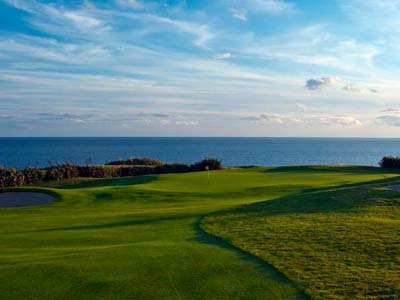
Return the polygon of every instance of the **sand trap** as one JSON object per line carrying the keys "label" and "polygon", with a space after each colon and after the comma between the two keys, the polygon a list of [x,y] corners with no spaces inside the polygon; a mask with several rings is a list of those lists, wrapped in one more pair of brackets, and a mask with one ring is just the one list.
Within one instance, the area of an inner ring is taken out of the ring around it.
{"label": "sand trap", "polygon": [[400,191],[400,185],[390,185],[385,187],[388,189],[396,190]]}
{"label": "sand trap", "polygon": [[5,192],[0,194],[0,207],[19,207],[28,206],[43,205],[52,203],[56,198],[50,195],[38,192]]}

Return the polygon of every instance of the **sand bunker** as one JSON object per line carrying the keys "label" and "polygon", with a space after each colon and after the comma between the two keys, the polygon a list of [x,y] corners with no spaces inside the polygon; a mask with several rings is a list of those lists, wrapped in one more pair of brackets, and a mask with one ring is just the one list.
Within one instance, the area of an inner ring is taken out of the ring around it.
{"label": "sand bunker", "polygon": [[0,207],[21,207],[26,206],[45,205],[51,203],[56,199],[51,195],[38,192],[5,192],[0,194]]}

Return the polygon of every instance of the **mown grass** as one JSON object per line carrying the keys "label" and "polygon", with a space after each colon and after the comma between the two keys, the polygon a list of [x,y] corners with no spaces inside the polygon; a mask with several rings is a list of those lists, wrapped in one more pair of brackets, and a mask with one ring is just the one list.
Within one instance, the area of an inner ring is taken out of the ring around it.
{"label": "mown grass", "polygon": [[108,180],[95,180],[73,181],[42,188],[59,195],[58,199],[53,205],[38,207],[12,208],[0,208],[0,299],[28,300],[33,299],[97,300],[108,299],[174,299],[272,299],[277,300],[304,299],[302,289],[263,261],[231,247],[226,243],[203,232],[197,225],[199,219],[210,213],[246,204],[332,187],[361,184],[368,181],[396,180],[397,174],[390,174],[376,168],[339,167],[323,168],[306,168],[289,169],[263,168],[235,169],[212,172],[209,179],[206,172],[149,176]]}
{"label": "mown grass", "polygon": [[274,266],[293,281],[304,287],[306,295],[313,299],[323,300],[336,299],[346,300],[351,299],[400,299],[400,192],[386,189],[375,183],[374,185],[332,190],[323,192],[312,192],[294,196],[290,196],[208,216],[202,222],[202,227],[207,231],[228,241],[237,247],[255,255]]}

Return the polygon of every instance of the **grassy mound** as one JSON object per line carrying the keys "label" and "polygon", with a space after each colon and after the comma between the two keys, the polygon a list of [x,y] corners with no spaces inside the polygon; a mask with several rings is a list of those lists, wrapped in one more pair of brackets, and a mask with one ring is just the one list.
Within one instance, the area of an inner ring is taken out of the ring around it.
{"label": "grassy mound", "polygon": [[235,210],[206,217],[202,223],[204,229],[227,240],[237,247],[253,254],[271,264],[293,281],[304,287],[306,293],[312,299],[324,300],[335,299],[399,299],[400,287],[400,193],[375,186],[350,188],[321,192],[313,192],[256,204]]}
{"label": "grassy mound", "polygon": [[197,225],[200,219],[207,214],[256,202],[340,186],[359,185],[365,182],[386,180],[397,175],[378,168],[334,167],[305,167],[301,168],[258,168],[225,170],[209,172],[198,172],[182,174],[170,174],[95,180],[88,179],[82,180],[75,179],[67,184],[53,182],[51,187],[43,188],[59,195],[59,200],[48,206],[0,209],[0,299],[38,299],[42,300],[65,299],[71,300],[158,299],[169,300],[184,299],[287,300],[304,298],[301,288],[261,260],[231,247],[226,243],[205,233]]}

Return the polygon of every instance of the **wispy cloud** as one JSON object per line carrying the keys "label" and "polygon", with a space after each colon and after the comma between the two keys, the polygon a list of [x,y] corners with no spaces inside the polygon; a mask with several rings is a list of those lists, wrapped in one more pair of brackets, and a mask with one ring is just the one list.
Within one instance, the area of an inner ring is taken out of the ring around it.
{"label": "wispy cloud", "polygon": [[362,122],[356,118],[351,116],[318,116],[320,117],[316,117],[316,118],[321,124],[331,126],[341,126],[354,127],[358,127],[362,125]]}
{"label": "wispy cloud", "polygon": [[222,53],[214,55],[214,58],[218,60],[224,59],[228,59],[233,57],[231,53],[227,52],[223,53]]}
{"label": "wispy cloud", "polygon": [[362,122],[354,116],[347,116],[325,115],[304,115],[300,116],[295,114],[259,114],[261,115],[242,117],[242,119],[248,121],[252,123],[263,125],[278,124],[284,125],[303,124],[310,126],[321,125],[327,126],[352,127],[358,127],[362,126]]}
{"label": "wispy cloud", "polygon": [[376,123],[380,125],[385,125],[397,127],[400,127],[400,116],[398,115],[385,115],[381,116],[378,116],[376,119]]}
{"label": "wispy cloud", "polygon": [[245,11],[233,8],[232,8],[229,10],[233,18],[237,19],[241,21],[246,22],[247,20],[247,16]]}
{"label": "wispy cloud", "polygon": [[[86,135],[96,131],[96,126],[107,124],[111,134],[124,126],[124,133],[139,132],[174,134],[214,134],[214,127],[221,133],[255,131],[258,135],[285,134],[301,134],[299,128],[311,134],[340,132],[361,134],[365,127],[365,135],[384,125],[390,134],[397,134],[390,124],[390,118],[397,117],[397,112],[391,111],[375,113],[385,107],[396,107],[400,88],[396,80],[400,74],[395,67],[399,57],[400,31],[395,27],[397,7],[392,7],[390,1],[339,1],[339,6],[333,4],[329,15],[318,15],[301,1],[263,0],[206,1],[195,7],[183,1],[178,3],[140,0],[88,1],[0,0],[4,3],[25,13],[15,13],[15,19],[6,24],[0,33],[0,110],[5,121],[7,116],[15,116],[14,128],[32,128],[38,132],[50,132],[51,127],[60,129],[57,124],[69,124],[66,130],[89,128]],[[239,118],[244,118],[239,125],[231,125]],[[388,15],[388,20],[381,20],[380,13]],[[378,29],[371,28],[371,24],[382,24]],[[276,132],[269,128],[280,128]]]}

